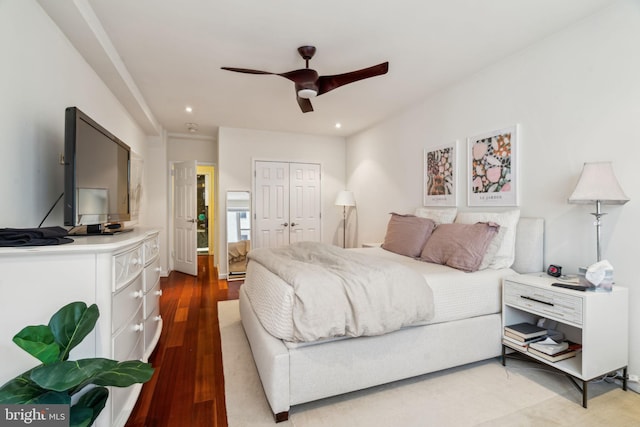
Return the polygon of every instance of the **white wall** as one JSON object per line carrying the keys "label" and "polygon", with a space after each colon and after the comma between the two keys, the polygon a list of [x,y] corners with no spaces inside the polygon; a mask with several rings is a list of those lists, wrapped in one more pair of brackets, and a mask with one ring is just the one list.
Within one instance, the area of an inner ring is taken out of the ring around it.
{"label": "white wall", "polygon": [[230,128],[219,128],[218,179],[219,200],[217,214],[218,220],[219,245],[217,253],[220,273],[224,275],[227,271],[225,229],[226,231],[225,196],[227,191],[240,191],[245,190],[253,192],[252,183],[253,161],[258,160],[265,160],[321,163],[322,172],[322,242],[340,244],[342,236],[338,232],[342,211],[334,205],[336,195],[343,187],[345,180],[345,140],[341,137],[328,137],[276,132],[258,131]]}
{"label": "white wall", "polygon": [[[146,137],[119,102],[35,1],[3,0],[0,4],[0,51],[3,55],[0,70],[0,129],[3,164],[0,172],[1,192],[0,227],[36,227],[57,198],[63,191],[64,169],[59,163],[59,156],[64,150],[64,118],[66,106],[77,106],[142,156],[146,154]],[[60,201],[44,225],[63,225],[62,202]]]}
{"label": "white wall", "polygon": [[163,276],[167,276],[170,270],[169,257],[170,252],[168,227],[170,215],[167,190],[170,184],[169,163],[167,156],[167,138],[165,133],[158,137],[150,137],[147,146],[146,155],[144,159],[144,177],[143,198],[146,202],[141,215],[141,223],[147,226],[163,230],[160,234],[160,264]]}
{"label": "white wall", "polygon": [[622,0],[605,10],[476,74],[452,87],[435,94],[421,104],[347,140],[347,164],[348,186],[354,191],[358,202],[359,218],[359,242],[383,240],[389,211],[410,212],[422,204],[422,152],[424,148],[460,140],[458,208],[466,211],[466,137],[516,124],[520,124],[520,207],[523,215],[544,217],[546,221],[546,247],[545,262],[562,265],[568,273],[595,261],[595,231],[591,214],[595,206],[568,205],[567,200],[575,185],[585,161],[611,160],[619,181],[631,201],[623,206],[605,206],[606,215],[603,220],[603,257],[613,263],[617,283],[630,288],[630,373],[640,375],[640,285],[636,277],[638,239],[640,235],[640,188],[636,184],[640,179],[637,159],[640,154],[640,56],[637,49],[640,36],[640,1]]}
{"label": "white wall", "polygon": [[168,157],[169,161],[179,161],[196,160],[202,163],[214,164],[217,163],[217,142],[214,138],[189,135],[184,135],[170,134],[168,137]]}

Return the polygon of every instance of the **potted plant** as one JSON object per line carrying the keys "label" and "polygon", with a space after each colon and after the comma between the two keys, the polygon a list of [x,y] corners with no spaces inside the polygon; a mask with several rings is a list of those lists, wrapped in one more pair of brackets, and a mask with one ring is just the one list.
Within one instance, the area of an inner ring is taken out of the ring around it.
{"label": "potted plant", "polygon": [[80,359],[75,361],[68,360],[70,351],[75,347],[93,330],[99,316],[98,306],[94,304],[88,307],[84,302],[73,302],[63,307],[51,317],[48,325],[27,326],[14,336],[13,341],[21,348],[39,360],[41,364],[27,371],[4,384],[0,389],[0,404],[70,404],[70,426],[84,427],[92,425],[104,407],[109,394],[106,386],[127,387],[136,383],[143,383],[149,380],[154,372],[150,364],[136,360],[120,362],[103,358]]}

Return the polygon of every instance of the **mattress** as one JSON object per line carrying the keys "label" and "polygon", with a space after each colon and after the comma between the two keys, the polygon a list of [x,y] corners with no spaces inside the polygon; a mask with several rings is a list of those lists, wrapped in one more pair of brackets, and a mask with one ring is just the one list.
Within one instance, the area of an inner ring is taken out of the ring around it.
{"label": "mattress", "polygon": [[[468,273],[445,266],[421,261],[387,251],[381,248],[369,248],[349,249],[377,257],[381,257],[401,263],[421,273],[433,291],[435,314],[429,324],[446,322],[490,314],[499,313],[501,308],[501,282],[503,277],[515,274],[512,269],[488,269],[472,273]],[[247,267],[247,275],[243,287],[259,320],[267,331],[274,336],[283,339],[293,336],[293,307],[294,295],[292,287],[257,262],[250,261]]]}

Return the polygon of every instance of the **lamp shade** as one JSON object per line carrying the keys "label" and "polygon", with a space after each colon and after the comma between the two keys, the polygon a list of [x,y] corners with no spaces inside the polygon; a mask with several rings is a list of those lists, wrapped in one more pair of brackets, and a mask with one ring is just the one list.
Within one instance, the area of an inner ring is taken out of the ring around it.
{"label": "lamp shade", "polygon": [[589,162],[584,164],[582,172],[575,188],[568,200],[569,203],[587,203],[600,202],[603,204],[624,204],[630,200],[624,193],[617,180],[613,171],[611,162]]}
{"label": "lamp shade", "polygon": [[352,191],[348,191],[344,190],[338,193],[335,203],[336,206],[354,206],[356,205],[354,195]]}

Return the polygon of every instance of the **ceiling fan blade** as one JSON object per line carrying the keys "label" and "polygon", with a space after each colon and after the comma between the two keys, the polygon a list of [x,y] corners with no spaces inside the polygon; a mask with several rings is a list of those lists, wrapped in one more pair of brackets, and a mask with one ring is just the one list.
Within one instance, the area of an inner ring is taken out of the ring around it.
{"label": "ceiling fan blade", "polygon": [[296,93],[296,95],[297,101],[300,107],[302,112],[305,113],[314,111],[310,100],[305,98],[298,97]]}
{"label": "ceiling fan blade", "polygon": [[292,81],[297,84],[303,85],[308,84],[315,84],[318,78],[318,74],[315,70],[311,69],[300,69],[288,72],[279,74],[278,75],[286,78]]}
{"label": "ceiling fan blade", "polygon": [[276,73],[258,70],[229,67],[220,67],[225,70],[242,73],[251,74],[274,75],[283,77],[299,85],[306,87],[315,85],[318,78],[318,75],[316,71],[311,69],[300,69],[283,73]]}
{"label": "ceiling fan blade", "polygon": [[380,64],[370,67],[355,71],[337,75],[325,76],[320,76],[318,79],[318,84],[319,88],[318,95],[328,92],[341,86],[365,79],[388,73],[388,61]]}
{"label": "ceiling fan blade", "polygon": [[235,72],[251,74],[258,74],[271,75],[275,75],[278,73],[274,73],[265,71],[256,70],[241,68],[225,67],[221,67],[221,69]]}

